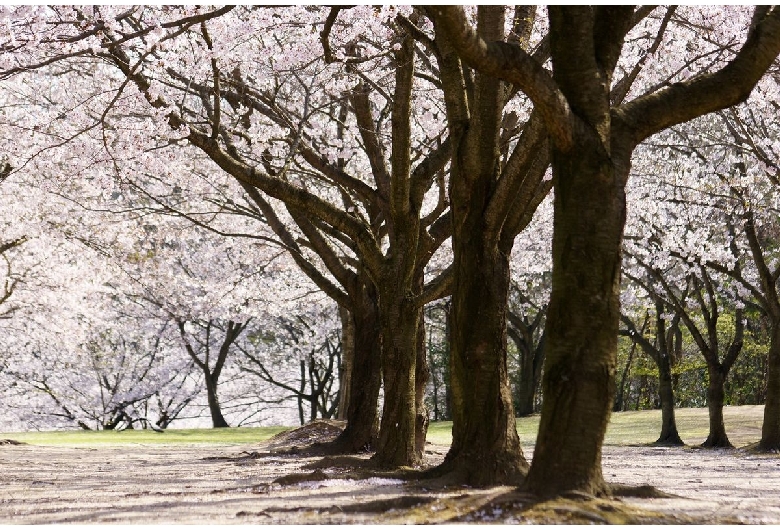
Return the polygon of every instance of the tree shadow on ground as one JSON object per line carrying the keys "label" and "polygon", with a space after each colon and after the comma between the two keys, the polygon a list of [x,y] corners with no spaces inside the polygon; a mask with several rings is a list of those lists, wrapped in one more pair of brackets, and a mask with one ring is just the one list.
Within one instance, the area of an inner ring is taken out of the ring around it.
{"label": "tree shadow on ground", "polygon": [[[211,457],[234,461],[292,456],[300,458],[323,457],[302,466],[307,472],[287,474],[272,481],[276,487],[294,487],[299,484],[337,479],[346,480],[366,480],[374,478],[402,479],[405,493],[397,496],[331,507],[325,511],[358,514],[396,514],[399,521],[410,524],[497,522],[502,523],[519,522],[541,524],[703,524],[703,520],[682,515],[673,515],[642,509],[621,500],[633,498],[671,498],[675,497],[648,485],[633,486],[609,483],[610,495],[606,497],[596,497],[580,492],[573,492],[550,499],[541,499],[525,492],[519,487],[523,479],[519,476],[514,484],[481,488],[463,486],[463,478],[456,473],[438,473],[436,467],[420,468],[381,469],[369,459],[371,453],[333,455],[329,453],[330,443],[337,438],[344,426],[331,422],[318,420],[302,427],[278,434],[265,444],[266,451],[242,453],[239,457]],[[718,523],[733,523],[738,522],[724,519]]]}

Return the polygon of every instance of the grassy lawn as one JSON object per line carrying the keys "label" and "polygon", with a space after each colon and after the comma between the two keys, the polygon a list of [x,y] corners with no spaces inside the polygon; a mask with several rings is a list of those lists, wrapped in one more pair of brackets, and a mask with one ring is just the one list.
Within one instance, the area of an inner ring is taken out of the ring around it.
{"label": "grassy lawn", "polygon": [[242,427],[240,428],[212,429],[169,429],[162,433],[158,433],[150,430],[100,431],[86,431],[82,430],[10,433],[0,433],[0,439],[10,439],[35,445],[68,446],[83,446],[125,444],[196,444],[200,443],[221,444],[244,444],[267,440],[274,435],[288,429],[287,427],[262,427],[252,428]]}
{"label": "grassy lawn", "polygon": [[[654,442],[660,434],[661,410],[613,412],[605,439],[605,445],[627,445],[646,444]],[[730,441],[736,446],[742,446],[758,441],[761,436],[761,427],[763,419],[763,406],[729,406],[724,408],[724,421]],[[702,443],[708,435],[708,411],[705,407],[693,409],[678,409],[675,413],[679,433],[684,442],[689,445],[697,445]],[[517,429],[523,448],[535,445],[540,419],[539,415],[517,419]],[[428,434],[428,441],[441,444],[450,444],[452,422],[431,422]]]}
{"label": "grassy lawn", "polygon": [[[0,433],[0,439],[10,439],[37,445],[84,446],[115,444],[153,444],[157,443],[172,444],[191,444],[202,443],[225,444],[246,444],[264,441],[288,427],[260,427],[254,428],[202,429],[170,429],[162,434],[147,430],[103,431],[80,431]],[[628,445],[652,443],[659,436],[661,412],[655,410],[614,413],[607,431],[605,441],[606,445]],[[725,407],[724,412],[726,429],[732,443],[738,447],[760,440],[763,415],[763,406]],[[706,408],[694,409],[677,409],[676,416],[679,433],[688,445],[697,445],[704,441],[708,432],[708,413]],[[522,445],[528,447],[535,444],[539,421],[539,415],[517,419],[517,427]],[[452,422],[431,422],[428,434],[428,442],[447,445],[451,442]]]}

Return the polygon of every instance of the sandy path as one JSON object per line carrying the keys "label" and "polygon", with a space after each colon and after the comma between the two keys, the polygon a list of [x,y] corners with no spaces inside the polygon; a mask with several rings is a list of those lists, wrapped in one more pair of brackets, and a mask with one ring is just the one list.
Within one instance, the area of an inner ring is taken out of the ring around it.
{"label": "sandy path", "polygon": [[[424,491],[394,479],[339,480],[340,469],[326,469],[329,479],[282,486],[271,481],[291,473],[311,473],[301,467],[318,459],[280,456],[255,459],[239,457],[259,447],[155,445],[106,446],[99,449],[3,445],[0,450],[0,523],[142,523],[149,524],[182,523],[260,524],[265,523],[364,523],[443,522],[460,513],[456,506],[466,495],[486,501],[510,489]],[[629,484],[650,484],[683,498],[651,500],[631,499],[626,502],[646,509],[701,517],[706,520],[780,524],[780,457],[758,456],[732,451],[607,446],[604,451],[604,473],[607,480]],[[514,512],[483,510],[469,518],[478,521],[515,522],[522,517]],[[447,447],[430,446],[432,460],[440,459]]]}

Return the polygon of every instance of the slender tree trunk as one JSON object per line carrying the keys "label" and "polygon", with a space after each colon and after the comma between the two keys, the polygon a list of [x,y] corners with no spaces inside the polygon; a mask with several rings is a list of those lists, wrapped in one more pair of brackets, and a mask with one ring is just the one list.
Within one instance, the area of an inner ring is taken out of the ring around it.
{"label": "slender tree trunk", "polygon": [[365,296],[356,303],[354,312],[349,313],[354,331],[354,355],[349,383],[349,388],[345,389],[348,396],[346,411],[347,426],[332,445],[332,452],[350,453],[364,451],[374,448],[378,437],[379,424],[377,403],[381,381],[381,339],[378,309],[375,296],[370,293],[374,290],[366,288]]}
{"label": "slender tree trunk", "polygon": [[445,387],[444,406],[444,414],[442,419],[447,420],[452,420],[452,387],[451,364],[451,345],[452,341],[451,324],[451,299],[445,306],[445,335],[444,348],[446,348],[446,355],[447,363],[445,369],[445,374],[444,383]]}
{"label": "slender tree trunk", "polygon": [[531,415],[534,411],[535,390],[537,381],[534,379],[533,360],[532,352],[521,352],[520,361],[520,371],[518,380],[516,393],[518,406],[515,414],[519,417]]}
{"label": "slender tree trunk", "polygon": [[631,367],[637,344],[633,342],[629,352],[628,358],[623,370],[617,390],[616,398],[613,405],[613,412],[623,411],[625,407],[624,396],[625,398],[625,391],[628,377]]}
{"label": "slender tree trunk", "polygon": [[516,390],[518,407],[515,414],[519,417],[531,415],[535,412],[535,405],[543,361],[543,344],[534,347],[533,343],[527,342],[527,347],[523,348],[516,342],[520,355],[520,371]]}
{"label": "slender tree trunk", "polygon": [[384,403],[376,452],[372,460],[381,467],[417,466],[422,460],[417,455],[415,438],[416,428],[416,352],[418,341],[418,331],[420,312],[402,290],[397,289],[397,282],[390,276],[380,293],[380,316],[382,339],[382,374],[384,386]]}
{"label": "slender tree trunk", "polygon": [[767,363],[766,398],[761,440],[758,448],[764,451],[780,451],[780,319],[772,319],[772,333]]}
{"label": "slender tree trunk", "polygon": [[428,428],[430,420],[429,416],[429,412],[424,400],[426,387],[431,375],[428,360],[428,355],[425,338],[424,314],[422,307],[418,311],[418,320],[415,369],[415,450],[417,458],[421,461],[424,457],[424,452]]}
{"label": "slender tree trunk", "polygon": [[727,372],[724,372],[720,366],[708,364],[708,370],[709,380],[707,392],[707,396],[709,413],[709,433],[708,437],[701,447],[710,448],[729,448],[733,447],[728,438],[726,432],[723,417],[723,409],[725,397],[725,392],[724,388]]}
{"label": "slender tree trunk", "polygon": [[490,245],[474,248],[484,244],[484,238],[470,237],[467,230],[453,238],[456,275],[454,282],[450,317],[452,394],[453,402],[453,442],[442,468],[463,475],[464,482],[474,485],[518,482],[529,468],[520,445],[508,379],[506,346],[507,342],[506,317],[509,281],[509,255]]}
{"label": "slender tree trunk", "polygon": [[343,420],[349,419],[347,413],[350,400],[350,393],[352,385],[351,381],[355,354],[355,324],[352,316],[349,310],[339,306],[339,313],[342,330],[342,338],[341,342],[342,354],[342,365],[340,369],[339,396],[339,401],[336,419]]}
{"label": "slender tree trunk", "polygon": [[684,444],[679,435],[676,424],[671,364],[670,355],[661,353],[658,360],[659,380],[659,395],[661,404],[662,416],[662,424],[660,436],[655,443],[659,445],[666,445],[675,446]]}
{"label": "slender tree trunk", "polygon": [[205,374],[207,397],[210,414],[212,419],[213,428],[224,428],[229,427],[229,425],[223,416],[217,394],[217,385],[218,381],[210,374]]}
{"label": "slender tree trunk", "polygon": [[534,456],[526,485],[531,492],[545,497],[571,489],[599,495],[608,491],[601,470],[601,449],[614,398],[618,331],[622,233],[625,220],[625,182],[629,167],[630,151],[622,158],[613,151],[611,156],[604,152],[599,141],[586,134],[580,136],[580,141],[565,153],[552,147],[552,162],[555,185],[552,291],[546,321],[546,347],[542,413]]}

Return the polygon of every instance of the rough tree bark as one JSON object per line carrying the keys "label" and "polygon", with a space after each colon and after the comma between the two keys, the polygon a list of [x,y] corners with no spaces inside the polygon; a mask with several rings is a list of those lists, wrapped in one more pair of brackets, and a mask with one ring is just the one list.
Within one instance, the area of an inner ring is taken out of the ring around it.
{"label": "rough tree bark", "polygon": [[332,453],[352,453],[373,449],[378,438],[379,420],[377,403],[381,381],[381,339],[378,310],[372,296],[366,296],[364,300],[355,305],[353,311],[347,312],[347,316],[350,320],[353,334],[353,356],[350,375],[347,387],[342,390],[346,393],[344,417],[347,421],[345,429],[332,444]]}
{"label": "rough tree bark", "polygon": [[727,372],[723,370],[723,367],[712,364],[708,364],[708,377],[707,398],[709,418],[709,433],[707,439],[703,442],[702,447],[711,448],[732,448],[733,446],[727,437],[723,416],[723,409],[725,397],[725,388],[724,388]]}
{"label": "rough tree bark", "polygon": [[418,338],[419,312],[404,292],[400,292],[389,285],[380,294],[382,301],[380,306],[382,326],[382,373],[384,388],[384,402],[377,451],[372,460],[381,467],[417,466],[421,461],[416,451],[415,437],[416,427],[416,388],[415,384],[416,368],[416,347]]}
{"label": "rough tree bark", "polygon": [[610,98],[611,78],[635,13],[632,8],[613,6],[548,7],[553,76],[520,46],[485,38],[472,28],[461,7],[431,7],[429,11],[451,40],[460,57],[481,72],[513,83],[529,96],[542,117],[550,137],[555,197],[552,294],[548,311],[542,417],[533,462],[525,485],[530,492],[543,496],[556,495],[572,489],[598,494],[609,492],[601,473],[600,452],[613,398],[619,310],[620,251],[625,213],[625,185],[634,148],[644,139],[668,127],[745,100],[752,89],[780,51],[780,13],[774,8],[757,7],[747,41],[731,62],[717,72],[703,74],[624,103],[613,104]]}
{"label": "rough tree bark", "polygon": [[[425,392],[430,376],[430,369],[426,344],[424,310],[420,306],[417,316],[418,320],[417,337],[415,348],[416,357],[415,368],[415,452],[419,460],[423,460],[428,429],[430,421],[429,411],[425,402]],[[419,275],[417,284],[421,291],[423,286],[423,279],[422,271],[418,271]]]}
{"label": "rough tree bark", "polygon": [[[452,446],[439,472],[453,474],[461,481],[476,485],[520,482],[528,467],[520,446],[507,372],[507,307],[509,288],[509,260],[515,235],[524,227],[549,188],[542,180],[547,163],[546,138],[538,116],[531,121],[503,168],[501,162],[503,111],[507,95],[505,85],[491,76],[473,73],[462,66],[446,34],[440,31],[436,11],[432,10],[436,28],[436,39],[453,151],[449,192],[453,223],[453,270],[452,306],[449,319],[453,433]],[[478,11],[478,33],[488,39],[504,39],[504,8],[482,6]],[[534,10],[520,9],[514,28],[521,41],[527,36],[533,22]]]}
{"label": "rough tree bark", "polygon": [[581,490],[590,493],[603,493],[606,489],[601,472],[601,445],[614,399],[621,263],[620,243],[625,217],[625,197],[622,189],[629,169],[616,167],[616,161],[628,162],[599,148],[600,140],[584,130],[574,145],[565,151],[553,148],[553,171],[556,184],[553,247],[553,287],[547,316],[542,416],[532,467],[527,482],[531,491],[543,495],[554,494],[567,489]]}
{"label": "rough tree bark", "polygon": [[780,318],[772,318],[772,333],[770,347],[768,354],[767,383],[766,398],[762,428],[762,436],[758,446],[760,450],[768,452],[780,452]]}
{"label": "rough tree bark", "polygon": [[389,203],[388,258],[381,273],[374,278],[379,293],[382,342],[382,374],[384,389],[384,401],[377,450],[371,461],[382,467],[416,466],[422,461],[416,451],[416,369],[418,334],[421,313],[417,304],[416,260],[420,238],[420,223],[419,214],[421,203],[414,199],[411,183],[410,122],[414,69],[414,41],[407,35],[394,55],[398,65],[395,72],[395,85],[396,97],[392,107],[393,138],[391,144],[391,178],[388,190]]}
{"label": "rough tree bark", "polygon": [[355,349],[355,325],[350,310],[342,306],[339,306],[339,317],[341,324],[341,337],[342,359],[340,369],[339,392],[339,400],[336,415],[336,419],[341,420],[347,420],[347,409],[350,398],[351,382]]}

